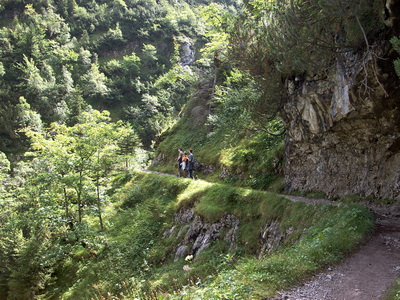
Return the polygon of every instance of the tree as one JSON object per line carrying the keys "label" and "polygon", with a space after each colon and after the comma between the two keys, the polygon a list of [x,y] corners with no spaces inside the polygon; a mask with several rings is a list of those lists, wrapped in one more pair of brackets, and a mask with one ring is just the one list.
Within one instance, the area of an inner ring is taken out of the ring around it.
{"label": "tree", "polygon": [[82,85],[85,86],[84,93],[84,95],[89,96],[93,96],[98,95],[103,96],[109,93],[109,89],[107,86],[107,77],[101,72],[100,72],[98,64],[94,63],[93,62],[90,69],[87,74],[85,74],[82,78]]}
{"label": "tree", "polygon": [[118,142],[133,133],[121,122],[113,123],[110,119],[108,111],[99,112],[95,110],[91,112],[84,112],[80,117],[80,121],[75,125],[70,127],[54,123],[43,132],[28,130],[27,135],[31,138],[33,150],[36,150],[32,154],[49,164],[49,170],[52,175],[52,179],[62,187],[61,193],[64,199],[65,216],[68,220],[70,217],[69,207],[72,200],[70,196],[70,190],[75,191],[75,196],[78,216],[77,221],[82,223],[83,213],[83,207],[92,205],[89,200],[93,181],[95,185],[97,203],[96,204],[101,228],[104,229],[101,213],[101,207],[100,190],[105,184],[106,179],[109,175],[112,169],[118,162]]}
{"label": "tree", "polygon": [[218,104],[215,114],[209,117],[210,124],[214,125],[221,134],[226,134],[228,131],[234,140],[237,136],[244,131],[261,131],[273,135],[281,135],[285,132],[282,124],[278,116],[270,113],[272,108],[268,106],[268,101],[264,101],[268,97],[255,79],[247,72],[242,72],[237,69],[233,69],[226,73],[226,80],[221,84],[216,86],[214,101]]}
{"label": "tree", "polygon": [[128,170],[129,166],[129,158],[135,155],[136,154],[136,150],[141,144],[139,137],[135,131],[132,128],[130,124],[128,124],[122,129],[125,131],[122,136],[122,137],[118,142],[118,154],[125,158],[125,166]]}
{"label": "tree", "polygon": [[[277,115],[282,109],[282,105],[287,96],[284,92],[286,79],[295,76],[313,75],[318,74],[322,79],[342,62],[347,54],[363,50],[366,56],[370,54],[371,48],[369,38],[383,29],[379,18],[381,2],[376,0],[372,1],[364,0],[305,1],[297,0],[268,1],[256,0],[245,2],[243,13],[237,20],[230,38],[231,50],[231,56],[241,70],[247,70],[255,79],[263,91],[264,97],[263,102],[264,110],[271,117]],[[366,58],[360,56],[360,61]]]}

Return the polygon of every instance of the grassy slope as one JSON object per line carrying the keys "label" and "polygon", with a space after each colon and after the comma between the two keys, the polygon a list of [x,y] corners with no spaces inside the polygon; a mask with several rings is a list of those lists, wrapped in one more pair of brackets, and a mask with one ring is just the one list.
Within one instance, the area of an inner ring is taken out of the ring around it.
{"label": "grassy slope", "polygon": [[[282,177],[282,167],[284,151],[283,137],[274,137],[261,132],[249,132],[245,130],[233,137],[231,133],[216,132],[207,125],[207,119],[205,115],[200,116],[196,115],[199,107],[207,112],[209,101],[209,96],[206,91],[200,89],[197,94],[193,96],[184,110],[181,119],[168,131],[162,137],[162,142],[157,146],[156,156],[160,158],[159,162],[150,168],[172,174],[177,173],[176,166],[177,149],[181,147],[186,150],[193,149],[197,161],[206,166],[213,166],[216,170],[211,173],[196,172],[197,177],[210,181],[228,183],[233,185],[258,189],[268,189],[272,191],[280,191],[284,188],[280,184]],[[224,170],[229,172],[221,181],[220,175]]]}
{"label": "grassy slope", "polygon": [[[95,295],[99,298],[108,292],[122,299],[131,299],[135,297],[142,299],[168,298],[187,299],[238,299],[261,298],[272,294],[277,290],[292,285],[319,269],[340,259],[354,248],[372,228],[372,217],[366,210],[355,206],[332,207],[307,205],[302,203],[293,203],[272,193],[234,187],[223,184],[214,184],[199,180],[195,181],[151,174],[138,173],[114,195],[114,211],[110,210],[106,218],[108,229],[106,236],[107,246],[93,257],[84,250],[76,251],[75,256],[65,262],[59,274],[57,291],[53,290],[53,298],[78,299],[89,299]],[[193,207],[197,213],[210,222],[214,222],[227,213],[233,214],[240,219],[240,227],[237,240],[238,248],[234,251],[228,252],[229,245],[222,240],[200,254],[196,261],[191,263],[183,259],[173,262],[175,245],[179,242],[175,239],[162,238],[162,233],[174,223],[174,212],[181,207]],[[255,258],[261,226],[272,220],[279,220],[281,231],[292,228],[292,232],[277,252],[259,259]],[[183,266],[190,264],[190,270],[183,271]]]}

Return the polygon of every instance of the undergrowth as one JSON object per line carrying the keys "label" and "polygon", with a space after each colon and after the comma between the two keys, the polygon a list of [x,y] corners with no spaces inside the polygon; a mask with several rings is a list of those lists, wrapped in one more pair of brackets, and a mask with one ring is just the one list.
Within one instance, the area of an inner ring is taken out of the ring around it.
{"label": "undergrowth", "polygon": [[387,293],[384,298],[384,300],[400,300],[400,279],[397,279],[397,280],[393,287],[391,287]]}
{"label": "undergrowth", "polygon": [[[229,137],[222,134],[215,134],[208,132],[206,126],[192,131],[187,123],[189,118],[182,118],[166,135],[158,147],[156,155],[161,158],[161,164],[155,164],[151,169],[166,173],[174,174],[177,173],[177,167],[176,158],[178,154],[177,149],[181,147],[185,150],[193,149],[196,159],[200,166],[195,172],[196,177],[209,181],[224,183],[236,186],[247,187],[254,189],[270,189],[275,192],[279,192],[283,190],[282,182],[282,167],[284,156],[284,146],[282,137],[276,137],[260,132],[253,133],[244,131],[233,140]],[[214,172],[204,171],[208,166],[212,166]]]}
{"label": "undergrowth", "polygon": [[[293,203],[286,199],[271,193],[215,183],[142,173],[128,175],[131,180],[126,182],[127,177],[119,178],[114,187],[113,204],[115,213],[107,215],[108,228],[104,238],[104,248],[96,253],[78,253],[66,260],[58,270],[59,277],[56,283],[64,280],[64,285],[56,285],[59,290],[52,290],[53,298],[74,299],[260,299],[301,281],[317,270],[337,261],[349,253],[372,229],[372,217],[364,208],[344,205],[339,207]],[[217,222],[229,213],[240,219],[234,250],[222,237],[193,259],[174,259],[177,245],[184,235],[163,237],[163,233],[175,225],[174,215],[177,210],[191,208],[211,224]],[[273,221],[278,222],[281,232],[287,232],[287,237],[276,251],[258,259],[261,227]]]}
{"label": "undergrowth", "polygon": [[200,287],[188,287],[182,292],[177,293],[170,299],[263,299],[267,296],[273,296],[276,292],[297,284],[318,270],[338,261],[352,251],[357,243],[371,230],[371,217],[368,212],[359,207],[346,207],[329,213],[329,218],[323,218],[316,224],[308,229],[299,242],[290,247],[282,248],[272,255],[257,259],[253,257],[242,258],[232,269],[224,270],[214,279]]}

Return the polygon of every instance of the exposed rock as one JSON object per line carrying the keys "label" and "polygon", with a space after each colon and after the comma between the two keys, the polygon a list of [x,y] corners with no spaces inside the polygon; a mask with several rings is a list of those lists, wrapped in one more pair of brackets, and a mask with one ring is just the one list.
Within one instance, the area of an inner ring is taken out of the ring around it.
{"label": "exposed rock", "polygon": [[173,226],[172,228],[164,232],[163,237],[166,238],[170,237],[174,232],[176,228],[176,226]]}
{"label": "exposed rock", "polygon": [[181,53],[180,54],[181,65],[184,66],[191,65],[195,60],[195,50],[190,46],[192,46],[190,42],[187,41],[182,44],[180,50]]}
{"label": "exposed rock", "polygon": [[270,224],[266,224],[262,229],[261,234],[261,248],[258,256],[260,257],[274,249],[280,245],[288,235],[290,235],[293,231],[290,227],[286,232],[282,233],[280,231],[280,226],[279,222],[273,220]]}
{"label": "exposed rock", "polygon": [[200,105],[195,107],[191,110],[191,127],[195,128],[201,126],[205,123],[205,121],[209,115],[210,111],[205,107]]}
{"label": "exposed rock", "polygon": [[239,228],[240,221],[232,216],[227,216],[233,219],[231,221],[230,219],[230,224],[232,224],[232,226],[227,232],[224,238],[224,241],[228,242],[230,245],[229,250],[232,250],[236,248],[236,234]]}
{"label": "exposed rock", "polygon": [[175,260],[175,262],[180,258],[184,257],[189,254],[189,251],[188,246],[184,245],[181,246],[180,245],[176,251],[174,262]]}
{"label": "exposed rock", "polygon": [[194,209],[192,208],[190,209],[182,209],[175,213],[175,221],[179,223],[187,223],[191,221],[193,219],[194,215]]}
{"label": "exposed rock", "polygon": [[400,30],[400,5],[399,1],[393,0],[386,0],[385,2],[384,21],[387,26],[392,28],[395,34],[399,34]]}
{"label": "exposed rock", "polygon": [[202,172],[204,174],[210,174],[215,172],[216,168],[214,165],[208,165],[198,162],[196,162],[195,165],[195,170],[198,172]]}
{"label": "exposed rock", "polygon": [[[200,216],[195,214],[193,208],[189,209],[181,209],[175,215],[175,224],[169,229],[164,232],[163,238],[174,237],[177,241],[177,245],[175,248],[175,261],[190,254],[195,258],[203,250],[208,248],[217,240],[223,240],[229,244],[229,250],[234,250],[237,246],[237,235],[241,221],[233,215],[227,214],[213,223],[208,222]],[[258,252],[260,256],[269,251],[274,249],[282,243],[286,237],[292,233],[290,229],[285,232],[281,233],[279,222],[274,221],[260,228],[259,244],[260,248]]]}
{"label": "exposed rock", "polygon": [[[383,57],[385,53],[389,53],[389,45],[380,45],[377,50],[361,59],[365,53],[347,54],[337,61],[335,71],[326,79],[315,77],[296,78],[289,81],[287,85],[290,99],[285,105],[285,120],[288,130],[286,147],[285,183],[288,190],[323,191],[330,197],[352,194],[400,200],[400,82],[393,70],[391,59],[379,60],[376,67],[373,63],[373,57]],[[368,81],[368,89],[363,85]]]}
{"label": "exposed rock", "polygon": [[221,171],[219,175],[219,178],[223,179],[231,177],[239,177],[240,179],[244,179],[246,175],[244,168],[240,167],[238,167],[233,170],[230,168],[223,165],[221,165]]}

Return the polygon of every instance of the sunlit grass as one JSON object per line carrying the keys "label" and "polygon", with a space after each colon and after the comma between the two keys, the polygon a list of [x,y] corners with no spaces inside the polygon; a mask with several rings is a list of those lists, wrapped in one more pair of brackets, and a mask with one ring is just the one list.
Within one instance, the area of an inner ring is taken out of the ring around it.
{"label": "sunlit grass", "polygon": [[190,181],[190,183],[186,189],[181,193],[177,196],[177,207],[179,208],[191,206],[196,202],[199,201],[200,197],[204,194],[205,190],[211,186],[212,184],[206,181],[201,180],[197,180],[185,179]]}
{"label": "sunlit grass", "polygon": [[[141,172],[136,172],[127,183],[120,179],[120,188],[116,187],[114,207],[119,213],[110,213],[112,206],[108,207],[104,213],[107,228],[104,238],[108,244],[93,256],[86,248],[78,247],[72,260],[66,267],[74,284],[64,295],[65,300],[94,294],[99,299],[107,294],[124,299],[202,299],[262,299],[301,281],[320,269],[339,260],[350,252],[372,228],[372,217],[365,209],[355,206],[329,206],[294,203],[273,193],[196,180],[185,179]],[[210,224],[216,223],[229,214],[240,220],[234,250],[224,239],[225,231],[220,231],[220,238],[193,260],[187,261],[183,258],[174,261],[176,248],[185,235],[185,230],[178,236],[177,232],[185,224],[176,224],[175,212],[180,209],[194,209],[197,215]],[[287,233],[278,248],[259,258],[261,227],[276,221],[280,232]],[[174,234],[169,237],[163,237],[163,233],[176,225],[178,226]],[[94,214],[90,219],[90,225],[97,228],[98,220]],[[93,237],[92,242],[104,243],[99,237]]]}

